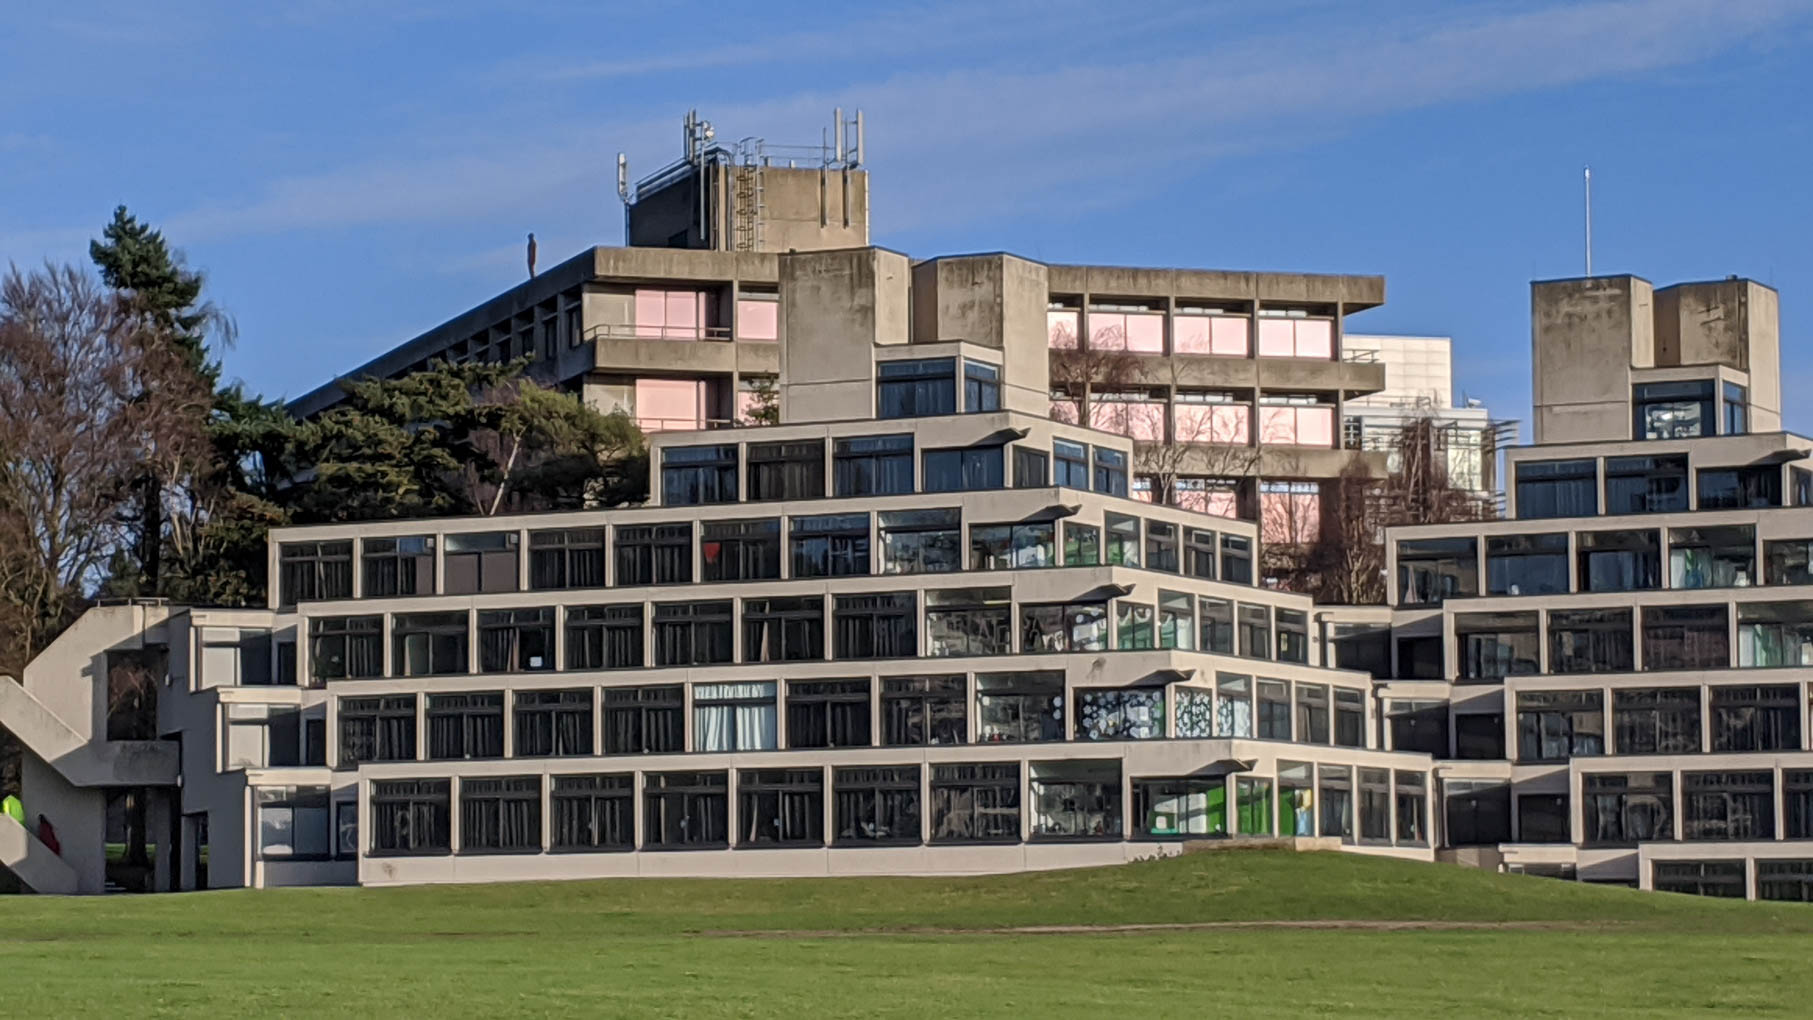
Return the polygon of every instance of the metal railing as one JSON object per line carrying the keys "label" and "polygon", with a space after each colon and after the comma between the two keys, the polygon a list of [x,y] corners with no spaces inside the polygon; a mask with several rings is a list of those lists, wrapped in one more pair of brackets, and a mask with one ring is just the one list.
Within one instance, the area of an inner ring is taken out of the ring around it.
{"label": "metal railing", "polygon": [[695,431],[722,429],[738,427],[743,423],[734,420],[726,419],[671,418],[632,416],[637,425],[645,432]]}
{"label": "metal railing", "polygon": [[1367,349],[1351,349],[1343,348],[1341,352],[1341,361],[1345,363],[1366,364],[1372,364],[1379,363],[1379,351]]}
{"label": "metal railing", "polygon": [[731,327],[722,326],[688,327],[648,326],[604,323],[595,325],[587,329],[582,336],[582,342],[590,342],[601,339],[615,339],[728,342],[733,339]]}

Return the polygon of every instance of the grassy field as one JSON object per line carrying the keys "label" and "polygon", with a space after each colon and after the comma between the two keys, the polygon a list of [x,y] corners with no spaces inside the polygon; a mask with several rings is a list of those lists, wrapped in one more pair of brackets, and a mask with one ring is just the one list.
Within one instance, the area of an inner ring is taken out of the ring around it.
{"label": "grassy field", "polygon": [[[1341,855],[1245,850],[1143,862],[1119,868],[970,879],[630,881],[368,890],[287,890],[94,899],[0,899],[0,984],[9,1015],[393,1016],[571,1015],[684,1017],[1263,1016],[1523,1015],[1528,1016],[1806,1015],[1812,997],[1813,907],[1722,902]],[[1135,931],[1069,930],[1133,925]]]}

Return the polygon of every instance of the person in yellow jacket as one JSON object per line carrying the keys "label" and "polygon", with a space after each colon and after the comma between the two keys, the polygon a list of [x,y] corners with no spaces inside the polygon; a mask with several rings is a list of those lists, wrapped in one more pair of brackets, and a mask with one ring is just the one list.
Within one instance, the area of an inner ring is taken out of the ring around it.
{"label": "person in yellow jacket", "polygon": [[21,825],[25,824],[25,814],[22,803],[18,797],[13,795],[9,795],[0,800],[0,811]]}

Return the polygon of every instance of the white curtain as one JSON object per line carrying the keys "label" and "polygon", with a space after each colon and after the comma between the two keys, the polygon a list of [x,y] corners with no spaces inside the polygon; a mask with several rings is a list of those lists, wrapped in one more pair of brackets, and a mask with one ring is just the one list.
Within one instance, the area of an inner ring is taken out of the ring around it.
{"label": "white curtain", "polygon": [[[772,681],[750,683],[697,685],[694,690],[695,708],[695,749],[699,751],[717,751],[763,749],[775,749],[777,745],[777,715],[775,701],[776,686]],[[735,704],[761,699],[759,704]]]}

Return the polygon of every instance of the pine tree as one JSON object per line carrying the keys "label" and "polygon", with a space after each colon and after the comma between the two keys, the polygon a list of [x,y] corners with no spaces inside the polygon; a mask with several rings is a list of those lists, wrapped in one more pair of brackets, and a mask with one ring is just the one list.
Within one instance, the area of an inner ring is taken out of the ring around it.
{"label": "pine tree", "polygon": [[193,368],[205,378],[211,388],[218,385],[221,368],[219,360],[210,360],[207,342],[209,331],[226,334],[220,339],[229,340],[231,328],[218,311],[201,299],[204,283],[201,273],[183,267],[179,256],[172,252],[160,231],[139,220],[121,204],[102,232],[102,240],[91,241],[89,254],[108,286],[129,296],[135,307],[161,333],[185,352]]}

